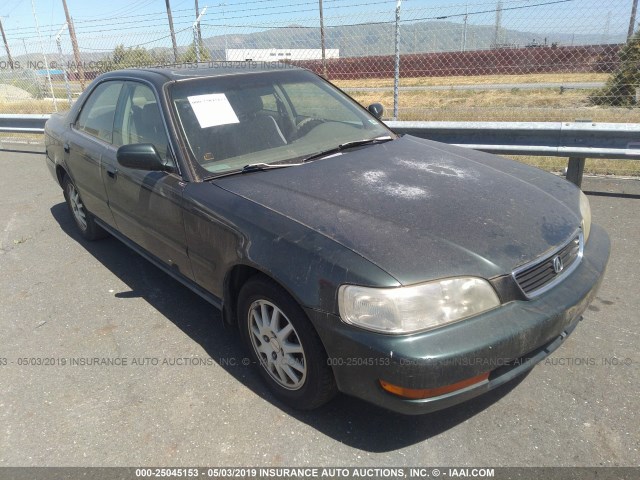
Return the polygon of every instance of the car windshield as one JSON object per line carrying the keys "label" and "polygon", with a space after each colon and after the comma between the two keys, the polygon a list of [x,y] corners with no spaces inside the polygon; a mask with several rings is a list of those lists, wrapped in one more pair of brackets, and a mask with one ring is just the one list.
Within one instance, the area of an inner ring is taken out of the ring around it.
{"label": "car windshield", "polygon": [[318,153],[352,142],[394,136],[384,125],[350,98],[307,70],[288,70],[202,78],[177,82],[171,89],[171,98],[186,143],[198,164],[213,175],[242,169],[245,165],[294,163]]}

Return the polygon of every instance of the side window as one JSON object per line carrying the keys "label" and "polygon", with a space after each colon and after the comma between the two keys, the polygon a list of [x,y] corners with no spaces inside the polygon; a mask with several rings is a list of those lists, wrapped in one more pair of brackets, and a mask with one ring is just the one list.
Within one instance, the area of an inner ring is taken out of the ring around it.
{"label": "side window", "polygon": [[285,84],[282,86],[292,100],[296,115],[299,117],[314,117],[322,119],[326,121],[335,121],[362,124],[362,121],[353,110],[336,101],[336,98],[316,84],[309,82],[297,83]]}
{"label": "side window", "polygon": [[127,89],[122,106],[122,110],[117,117],[114,135],[114,145],[118,147],[123,145],[148,143],[153,144],[163,159],[168,159],[168,140],[158,104],[152,89],[143,84],[132,82],[127,84]]}
{"label": "side window", "polygon": [[75,124],[76,128],[109,143],[112,143],[114,117],[117,103],[123,83],[112,81],[100,84],[91,94],[83,107],[81,112]]}

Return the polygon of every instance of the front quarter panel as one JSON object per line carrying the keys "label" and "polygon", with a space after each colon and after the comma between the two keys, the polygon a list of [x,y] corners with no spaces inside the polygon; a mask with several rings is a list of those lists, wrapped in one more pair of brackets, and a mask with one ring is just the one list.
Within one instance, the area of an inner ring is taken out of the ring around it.
{"label": "front quarter panel", "polygon": [[237,265],[250,266],[264,273],[279,283],[302,305],[308,308],[338,314],[337,301],[337,288],[344,283],[355,283],[364,285],[399,286],[397,280],[367,260],[337,243],[305,226],[210,183],[191,183],[185,189],[185,226],[190,257],[196,281],[204,288],[222,299],[225,276]]}

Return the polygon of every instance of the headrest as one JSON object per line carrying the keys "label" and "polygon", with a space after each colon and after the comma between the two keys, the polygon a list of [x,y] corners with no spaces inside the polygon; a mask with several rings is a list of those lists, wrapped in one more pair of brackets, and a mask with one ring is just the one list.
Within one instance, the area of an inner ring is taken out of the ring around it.
{"label": "headrest", "polygon": [[241,92],[234,92],[234,94],[228,94],[229,101],[235,113],[239,117],[255,113],[263,109],[262,98],[253,92],[247,91],[243,91]]}
{"label": "headrest", "polygon": [[144,115],[159,115],[160,112],[157,104],[154,100],[154,102],[150,102],[142,106],[142,111]]}

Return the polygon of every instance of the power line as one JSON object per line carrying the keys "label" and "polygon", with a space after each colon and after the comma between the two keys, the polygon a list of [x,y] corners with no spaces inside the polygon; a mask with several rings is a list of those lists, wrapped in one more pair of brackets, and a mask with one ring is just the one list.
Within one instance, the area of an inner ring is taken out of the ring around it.
{"label": "power line", "polygon": [[[139,25],[141,20],[135,20],[142,17],[151,21],[165,20],[166,14],[166,9],[165,11],[151,12],[140,14],[131,15],[127,13],[114,17],[99,18],[98,20],[87,20],[88,17],[74,17],[74,22],[78,31],[89,28],[136,23]],[[252,12],[252,16],[256,16],[254,12],[265,10],[280,9],[287,10],[282,12],[275,12],[269,15],[284,13],[317,12],[317,8],[301,10],[289,10],[291,7],[312,6],[318,5],[316,1],[304,1],[306,2],[289,3],[285,5],[271,6],[252,8],[234,9],[234,13]],[[327,3],[335,4],[340,3],[346,3],[346,5],[336,5],[325,7],[327,9],[350,8],[360,6],[364,6],[389,3],[394,3],[394,0],[387,0],[371,3],[354,5],[349,3],[350,0],[323,0]],[[183,19],[191,21],[194,12],[190,9],[172,9],[174,19]],[[46,25],[43,31],[54,34],[58,27],[57,25]],[[242,2],[242,6],[253,4],[258,4],[274,0],[257,0],[250,2]],[[8,32],[24,31],[23,27],[15,27],[4,30]],[[246,18],[246,15],[239,16],[225,17],[228,19]],[[135,7],[136,10],[145,6],[146,4]],[[175,15],[179,12],[185,12],[185,15]],[[116,20],[116,23],[108,22],[108,20]],[[263,16],[268,16],[265,14],[257,14]],[[124,16],[127,20],[122,22]],[[87,27],[83,24],[89,24]]]}
{"label": "power line", "polygon": [[[113,15],[113,17],[107,19],[115,19],[120,18],[125,15],[128,16],[132,12],[140,9],[150,5],[154,0],[137,0],[129,4],[118,8],[107,14],[109,15]],[[100,15],[93,15],[77,17],[85,20],[81,21],[91,21],[94,19],[104,19],[104,14]],[[80,23],[80,20],[77,21]]]}
{"label": "power line", "polygon": [[[471,11],[467,13],[458,13],[443,15],[426,16],[401,20],[402,23],[432,20],[441,20],[457,18],[466,16],[496,13],[496,8],[483,10]],[[279,27],[272,24],[239,24],[227,25],[206,23],[202,25],[213,27],[227,27],[256,29],[261,28],[267,29],[302,28],[316,28],[318,27],[290,26]],[[140,21],[130,21],[117,23],[118,30],[128,30],[146,28],[165,27],[166,23],[162,21],[158,23],[140,25]],[[539,3],[508,7],[502,7],[503,11],[523,10],[543,6],[568,3],[575,0],[555,0]],[[328,25],[327,28],[355,26],[377,25],[392,24],[395,20],[349,23],[342,23],[334,25]],[[92,27],[105,26],[96,30],[89,27],[78,29],[83,35],[108,32],[114,33],[113,24],[105,24],[103,25],[93,25]],[[354,4],[343,6],[324,7],[334,9],[349,8],[394,2],[394,0],[384,0],[384,1]],[[316,8],[291,11],[287,13],[317,12]],[[250,17],[265,17],[274,15],[279,13],[257,13]],[[174,16],[174,18],[186,18],[191,19],[192,15],[191,9],[184,9],[191,14],[180,16]],[[248,18],[245,16],[234,16],[225,18],[225,20]],[[13,37],[18,40],[32,38],[29,36]],[[302,2],[293,6],[306,5],[312,2]],[[351,18],[352,15],[340,17],[327,17],[330,18]],[[135,22],[135,26],[121,26]],[[137,45],[145,45],[154,42],[150,41]],[[262,3],[264,0],[259,0],[252,3]],[[191,27],[187,27],[178,31],[185,31]],[[487,3],[480,3],[479,5],[487,5]],[[343,0],[333,0],[334,2]],[[52,26],[52,30],[57,27]]]}
{"label": "power line", "polygon": [[[171,35],[169,34],[155,39],[126,47],[132,49],[147,45],[153,43],[170,38]],[[93,51],[97,51],[102,52],[110,50],[108,49],[96,49],[85,47],[83,47],[83,50]],[[182,29],[175,32],[177,33],[181,33],[191,29],[191,27],[186,27]]]}
{"label": "power line", "polygon": [[[308,2],[304,3],[299,3],[266,7],[251,8],[242,10],[240,11],[252,11],[273,8],[282,8],[284,9],[292,6],[308,5],[315,4],[315,2]],[[166,15],[166,11],[164,12],[154,12],[142,14],[131,15],[127,14],[127,18],[138,17],[145,16],[143,17]],[[123,15],[122,14],[112,17],[103,17],[98,19],[98,21],[115,20],[120,20]],[[93,17],[80,17],[84,20],[78,20],[77,23],[92,23],[96,21],[91,19]],[[192,17],[193,11],[190,7],[189,9],[172,9],[173,12],[190,12]],[[242,6],[254,3],[264,3],[265,0],[261,0],[257,1],[243,3]],[[347,0],[327,0],[330,1],[349,1]],[[270,2],[274,0],[266,0]]]}
{"label": "power line", "polygon": [[[556,0],[547,2],[535,4],[530,4],[519,6],[513,7],[501,8],[501,12],[508,11],[519,10],[543,6],[573,2],[575,0]],[[440,16],[418,18],[404,21],[440,20],[452,18],[463,17],[468,14],[464,13],[455,14]],[[476,15],[492,13],[496,13],[498,9],[494,8],[493,9],[473,12],[469,12],[468,15]]]}
{"label": "power line", "polygon": [[17,0],[13,7],[10,9],[4,17],[9,17],[12,12],[15,11],[16,8],[21,5],[21,3],[25,0]]}

